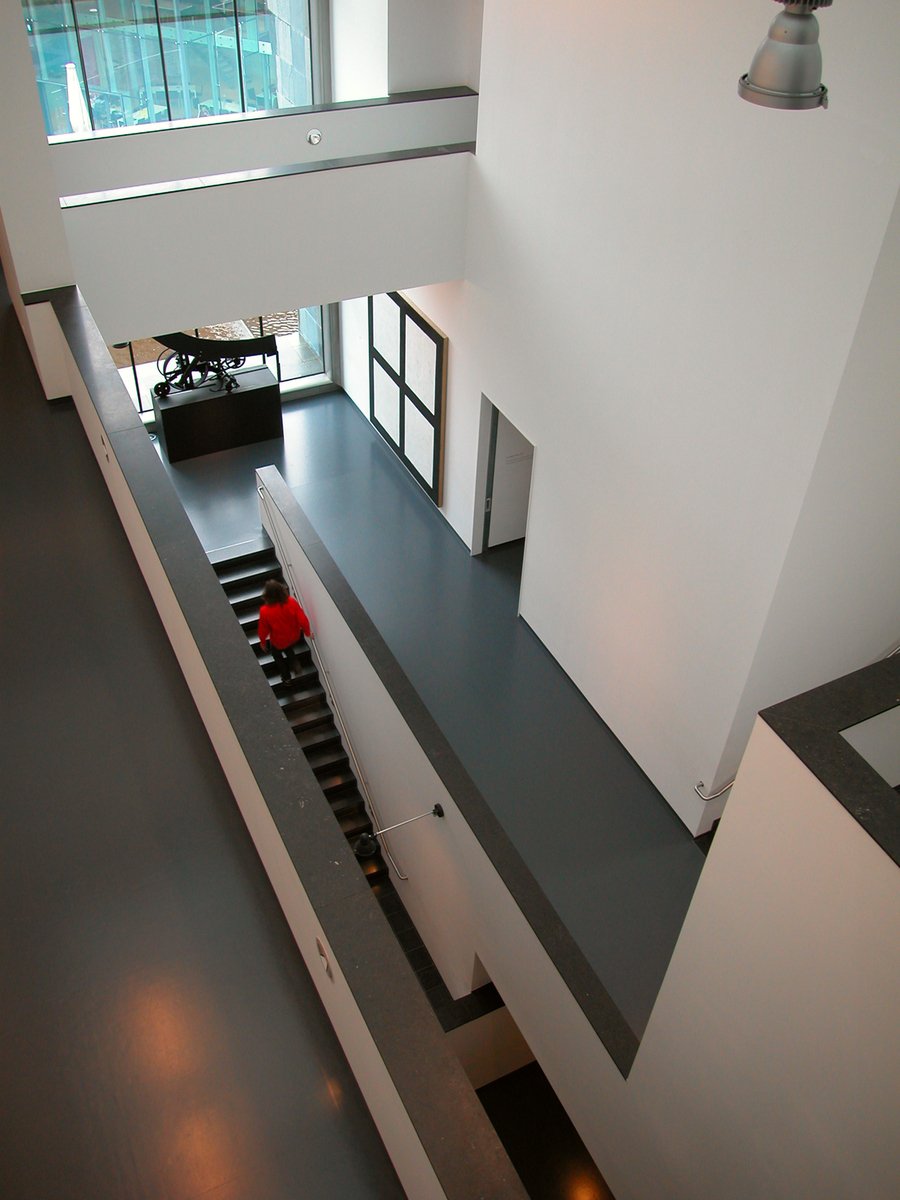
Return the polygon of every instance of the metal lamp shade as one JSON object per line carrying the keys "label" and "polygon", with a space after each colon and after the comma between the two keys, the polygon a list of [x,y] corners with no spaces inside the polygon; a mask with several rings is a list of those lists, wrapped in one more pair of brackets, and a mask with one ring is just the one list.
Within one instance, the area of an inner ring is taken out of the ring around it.
{"label": "metal lamp shade", "polygon": [[821,84],[822,58],[818,41],[819,25],[812,9],[823,5],[819,3],[790,3],[773,21],[766,38],[756,52],[749,72],[740,79],[738,90],[741,97],[757,105],[782,109],[808,109],[827,105],[827,89]]}

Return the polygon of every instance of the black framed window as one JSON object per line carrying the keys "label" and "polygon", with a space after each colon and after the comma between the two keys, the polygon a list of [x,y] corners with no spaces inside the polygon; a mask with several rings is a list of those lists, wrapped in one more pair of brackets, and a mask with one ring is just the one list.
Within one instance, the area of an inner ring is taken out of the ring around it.
{"label": "black framed window", "polygon": [[447,355],[447,338],[400,293],[391,292],[368,297],[370,420],[437,506],[442,504],[443,442]]}

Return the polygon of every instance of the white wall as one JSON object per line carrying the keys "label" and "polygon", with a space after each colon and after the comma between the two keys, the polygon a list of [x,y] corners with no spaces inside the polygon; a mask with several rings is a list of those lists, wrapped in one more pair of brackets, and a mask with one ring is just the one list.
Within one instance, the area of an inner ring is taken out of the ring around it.
{"label": "white wall", "polygon": [[900,338],[897,333],[900,307],[900,204],[897,200],[823,440],[719,770],[709,779],[725,783],[746,742],[756,711],[776,700],[823,683],[823,670],[835,678],[888,653],[900,639],[900,388]]}
{"label": "white wall", "polygon": [[54,398],[69,394],[68,377],[58,330],[47,318],[43,306],[27,308],[22,302],[22,294],[73,283],[74,275],[53,182],[52,170],[20,4],[0,5],[0,74],[7,97],[15,97],[14,118],[0,121],[0,247],[0,260],[13,304],[47,397]]}
{"label": "white wall", "polygon": [[[553,21],[536,1],[486,0],[477,158],[473,164],[466,283],[418,290],[410,296],[451,338],[444,515],[470,541],[480,395],[487,394],[537,448],[521,613],[694,832],[717,813],[693,794],[693,784],[734,772],[742,748],[729,740],[829,423],[898,189],[897,127],[893,114],[899,15],[892,0],[872,0],[863,23],[849,3],[820,14],[831,105],[827,112],[781,113],[739,102],[735,88],[772,16],[763,5],[610,2],[554,9]],[[895,599],[879,586],[868,603],[855,652],[861,666],[895,638]],[[807,650],[823,681],[844,668],[833,660],[847,617],[824,596]],[[865,477],[873,427],[854,442],[853,473]],[[800,689],[781,676],[762,687],[768,703]],[[823,508],[816,504],[816,534],[822,535]]]}
{"label": "white wall", "polygon": [[334,101],[342,101],[388,95],[388,0],[330,0],[331,20],[332,88]]}
{"label": "white wall", "polygon": [[341,386],[368,419],[369,413],[368,339],[368,313],[367,298],[363,297],[342,302],[340,306],[341,346]]}
{"label": "white wall", "polygon": [[900,988],[900,874],[895,864],[762,722],[757,723],[629,1082],[643,1098],[647,1135],[658,1140],[670,1171],[665,1190],[645,1195],[767,1198],[816,1196],[818,1200],[887,1199],[896,1193],[899,1160],[893,1127],[900,1102],[900,1047],[895,1007]]}
{"label": "white wall", "polygon": [[[154,183],[297,164],[310,164],[348,157],[377,154],[471,141],[475,138],[477,98],[457,97],[386,105],[233,120],[211,120],[201,123],[177,123],[161,129],[150,128],[90,138],[70,138],[52,143],[50,151],[60,197]],[[313,127],[321,131],[322,141],[311,147],[306,136]]]}
{"label": "white wall", "polygon": [[432,278],[453,278],[462,273],[467,154],[394,162],[144,197],[64,210],[77,281],[108,344],[235,317],[241,314],[327,303],[349,296],[387,290]]}
{"label": "white wall", "polygon": [[423,88],[465,84],[477,90],[479,85],[480,53],[483,0],[389,0],[388,49],[388,80],[391,93]]}
{"label": "white wall", "polygon": [[[26,292],[71,284],[73,275],[57,201],[47,143],[21,7],[18,3],[0,5],[0,77],[3,81],[6,113],[0,124],[0,208],[5,229],[5,239],[0,240],[4,268],[13,267],[11,286]],[[28,338],[34,354],[33,340]]]}
{"label": "white wall", "polygon": [[465,85],[478,89],[483,0],[331,0],[333,99],[349,100],[435,87]]}

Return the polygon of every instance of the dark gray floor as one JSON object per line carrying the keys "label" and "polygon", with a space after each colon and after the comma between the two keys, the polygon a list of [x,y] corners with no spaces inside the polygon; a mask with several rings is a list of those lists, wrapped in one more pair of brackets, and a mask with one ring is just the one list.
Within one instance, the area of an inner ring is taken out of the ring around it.
{"label": "dark gray floor", "polygon": [[284,441],[264,442],[175,464],[168,471],[204,546],[210,551],[259,536],[259,521],[252,469],[269,463],[277,466],[391,649],[635,1034],[643,1032],[704,861],[691,836],[516,612],[521,546],[474,558],[371,427],[341,392],[287,405]]}
{"label": "dark gray floor", "polygon": [[0,477],[2,489],[2,570],[0,581],[2,795],[0,830],[0,1196],[7,1200],[274,1200],[402,1197],[402,1191],[287,928],[197,715],[73,410],[46,405],[4,290],[0,295]]}

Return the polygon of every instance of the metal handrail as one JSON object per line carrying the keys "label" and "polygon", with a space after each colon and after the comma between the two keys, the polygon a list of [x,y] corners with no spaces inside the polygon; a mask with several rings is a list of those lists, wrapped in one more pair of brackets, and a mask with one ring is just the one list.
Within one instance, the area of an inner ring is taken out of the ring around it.
{"label": "metal handrail", "polygon": [[[703,781],[700,781],[694,788],[695,793],[704,801],[710,801],[716,799],[727,791],[735,784],[736,777],[716,792],[706,796],[700,789],[704,786]],[[895,648],[884,656],[884,659],[893,657],[900,653],[900,643]]]}
{"label": "metal handrail", "polygon": [[710,801],[716,799],[730,789],[735,781],[735,777],[732,780],[716,792],[708,795],[704,794],[700,789],[704,786],[703,780],[694,786],[694,791],[703,801]]}
{"label": "metal handrail", "polygon": [[[373,799],[363,770],[357,755],[331,681],[331,673],[325,664],[314,637],[307,642],[324,687],[336,722],[362,792],[364,801],[370,812],[375,828],[381,827],[382,822]],[[302,594],[297,584],[293,569],[277,531],[277,527],[269,501],[268,490],[258,484],[257,491],[269,517],[272,535],[279,563],[287,575],[291,590],[304,608]],[[384,841],[384,851],[399,879],[406,882],[409,878],[398,865],[386,841]]]}

